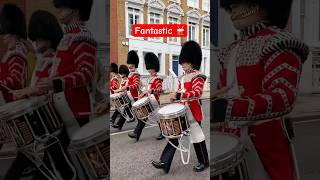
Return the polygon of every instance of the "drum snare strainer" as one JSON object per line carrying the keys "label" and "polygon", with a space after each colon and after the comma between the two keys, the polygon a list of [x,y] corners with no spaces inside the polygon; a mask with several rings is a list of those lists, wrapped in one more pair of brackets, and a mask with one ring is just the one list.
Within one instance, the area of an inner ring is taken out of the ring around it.
{"label": "drum snare strainer", "polygon": [[107,127],[106,116],[101,116],[86,125],[80,129],[72,136],[70,146],[70,150],[76,153],[77,156],[80,160],[82,164],[91,178],[96,179],[101,179],[105,178],[109,176],[109,159],[110,155],[109,144],[110,143],[109,134]]}

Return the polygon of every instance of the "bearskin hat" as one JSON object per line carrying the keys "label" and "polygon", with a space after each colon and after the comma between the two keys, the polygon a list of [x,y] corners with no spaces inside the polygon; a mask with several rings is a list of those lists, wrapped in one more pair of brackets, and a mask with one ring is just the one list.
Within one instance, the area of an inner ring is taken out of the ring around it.
{"label": "bearskin hat", "polygon": [[20,8],[13,4],[7,3],[9,4],[4,4],[0,11],[0,34],[14,34],[20,37],[21,38],[25,38],[27,37],[26,26],[26,20],[24,14]]}
{"label": "bearskin hat", "polygon": [[111,72],[116,73],[118,73],[118,65],[114,63],[111,63]]}
{"label": "bearskin hat", "polygon": [[37,10],[39,11],[34,12],[31,17],[29,23],[28,34],[29,38],[33,41],[35,41],[40,38],[51,41],[51,48],[56,49],[59,44],[59,43],[63,36],[63,32],[56,17],[52,14],[46,11],[41,10]]}
{"label": "bearskin hat", "polygon": [[153,53],[147,53],[144,58],[145,60],[146,69],[148,70],[151,69],[155,69],[156,72],[159,72],[160,68],[159,60],[157,56]]}
{"label": "bearskin hat", "polygon": [[281,1],[275,0],[220,0],[220,5],[228,11],[232,10],[231,9],[231,4],[235,3],[244,2],[251,3],[254,5],[258,5],[263,8],[267,10],[267,16],[266,21],[267,21],[272,25],[276,26],[279,28],[284,29],[287,25],[290,14],[292,4],[292,0],[279,0]]}
{"label": "bearskin hat", "polygon": [[123,75],[128,76],[130,72],[127,66],[125,65],[120,65],[119,69],[119,73],[120,75],[125,74]]}
{"label": "bearskin hat", "polygon": [[197,42],[193,41],[188,41],[184,43],[181,50],[179,58],[179,62],[180,66],[182,63],[189,63],[193,64],[193,68],[197,70],[199,70],[201,66],[202,58],[202,53],[200,45]]}
{"label": "bearskin hat", "polygon": [[134,64],[136,69],[137,67],[138,69],[139,62],[139,58],[136,52],[132,50],[128,52],[127,60],[127,64]]}
{"label": "bearskin hat", "polygon": [[54,0],[54,6],[57,8],[62,8],[64,7],[72,9],[77,9],[79,10],[80,18],[83,21],[88,21],[90,17],[93,1],[94,0]]}

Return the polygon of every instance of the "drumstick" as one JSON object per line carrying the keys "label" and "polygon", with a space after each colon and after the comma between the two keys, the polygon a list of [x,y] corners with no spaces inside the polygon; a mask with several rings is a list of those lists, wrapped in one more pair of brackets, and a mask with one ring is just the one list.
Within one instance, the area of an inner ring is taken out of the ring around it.
{"label": "drumstick", "polygon": [[224,87],[220,89],[213,92],[212,97],[217,97],[217,96],[225,93],[231,88],[227,86],[225,87]]}
{"label": "drumstick", "polygon": [[12,89],[11,89],[2,83],[0,83],[0,87],[1,86],[7,90],[10,91],[12,91]]}

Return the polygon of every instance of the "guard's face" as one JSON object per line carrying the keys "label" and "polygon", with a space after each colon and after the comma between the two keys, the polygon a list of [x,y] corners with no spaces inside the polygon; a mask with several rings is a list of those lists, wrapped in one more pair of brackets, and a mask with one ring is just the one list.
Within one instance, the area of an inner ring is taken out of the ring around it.
{"label": "guard's face", "polygon": [[50,44],[51,44],[49,40],[44,40],[46,39],[38,38],[40,39],[36,39],[35,44],[37,52],[42,53],[43,53],[49,49],[50,48]]}
{"label": "guard's face", "polygon": [[131,69],[135,69],[135,65],[133,64],[128,64],[128,67],[131,71]]}
{"label": "guard's face", "polygon": [[257,5],[241,2],[240,3],[236,3],[231,5],[231,11],[230,13],[233,24],[236,29],[241,30],[246,28],[251,25],[263,20],[265,17],[265,11],[262,9]]}
{"label": "guard's face", "polygon": [[190,63],[185,63],[187,62],[181,64],[183,71],[187,72],[192,70],[193,69],[193,65]]}
{"label": "guard's face", "polygon": [[150,75],[155,75],[156,73],[155,69],[149,69],[148,71]]}
{"label": "guard's face", "polygon": [[74,10],[73,10],[69,8],[63,7],[58,9],[58,14],[57,16],[59,20],[61,23],[62,24],[66,25],[70,24],[73,18],[74,14]]}
{"label": "guard's face", "polygon": [[120,74],[120,77],[124,79],[125,77],[126,79],[126,75],[124,74]]}

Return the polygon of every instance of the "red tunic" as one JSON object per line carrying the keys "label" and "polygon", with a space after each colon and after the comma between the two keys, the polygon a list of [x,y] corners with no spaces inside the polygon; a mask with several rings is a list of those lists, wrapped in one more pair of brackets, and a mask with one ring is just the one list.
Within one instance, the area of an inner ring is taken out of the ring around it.
{"label": "red tunic", "polygon": [[52,68],[52,64],[54,60],[55,54],[56,53],[52,50],[48,50],[48,51],[44,53],[43,58],[44,59],[38,59],[34,72],[31,83],[31,86],[34,86],[39,80],[50,77]]}
{"label": "red tunic", "polygon": [[221,51],[218,57],[221,65],[219,88],[227,86],[227,69],[232,50],[236,49],[235,57],[236,61],[236,79],[238,84],[239,96],[229,98],[226,113],[226,120],[233,121],[250,121],[265,120],[249,127],[249,132],[261,160],[266,170],[273,180],[293,180],[293,161],[287,138],[284,132],[282,122],[283,116],[291,111],[295,102],[298,91],[300,76],[302,69],[302,64],[307,58],[308,54],[308,50],[307,46],[296,39],[289,33],[274,27],[267,27],[262,23],[258,23],[253,27],[247,28],[251,31],[242,31],[242,38]]}
{"label": "red tunic", "polygon": [[84,24],[85,23],[74,23],[76,24],[68,25],[65,29],[65,34],[60,43],[57,49],[56,56],[57,65],[54,68],[55,75],[55,79],[62,83],[62,87],[61,87],[64,91],[67,101],[73,113],[76,118],[87,118],[90,111],[91,113],[91,105],[89,91],[88,89],[92,82],[95,74],[96,52],[96,48],[97,44],[92,35]]}
{"label": "red tunic", "polygon": [[23,44],[19,42],[17,42],[15,47],[8,49],[8,50],[2,59],[0,63],[0,82],[1,86],[0,86],[3,97],[5,102],[9,102],[13,101],[12,93],[8,93],[8,88],[12,90],[16,90],[21,89],[25,87],[26,79],[26,64],[27,66],[26,54],[27,52]]}
{"label": "red tunic", "polygon": [[120,82],[118,78],[116,77],[112,77],[112,79],[110,81],[110,90],[111,94],[114,94],[114,91],[119,89],[120,85]]}
{"label": "red tunic", "polygon": [[178,99],[185,100],[189,100],[188,104],[193,115],[196,121],[199,122],[203,120],[202,109],[201,105],[199,100],[202,95],[205,81],[206,81],[206,76],[202,74],[198,71],[193,71],[191,72],[186,74],[182,76],[179,82],[178,91],[182,93],[178,93]]}
{"label": "red tunic", "polygon": [[[159,100],[160,95],[162,92],[163,91],[162,86],[163,79],[160,78],[162,77],[160,77],[156,75],[157,76],[151,77],[150,78],[148,84],[148,90],[151,90],[152,91],[151,94],[154,94],[155,97],[159,104],[160,104],[160,98]],[[149,95],[149,92],[146,94]]]}
{"label": "red tunic", "polygon": [[135,69],[131,71],[128,77],[128,80],[127,87],[129,87],[130,92],[133,98],[136,100],[138,99],[139,92],[140,86],[140,75]]}

